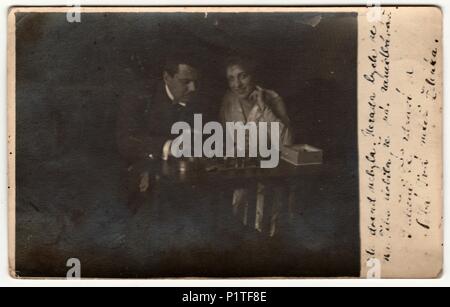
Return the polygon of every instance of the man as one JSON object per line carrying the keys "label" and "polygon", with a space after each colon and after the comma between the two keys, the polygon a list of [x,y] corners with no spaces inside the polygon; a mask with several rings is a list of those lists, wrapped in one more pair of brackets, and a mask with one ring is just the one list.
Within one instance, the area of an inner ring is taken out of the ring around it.
{"label": "man", "polygon": [[126,95],[120,105],[117,124],[117,138],[119,151],[127,164],[128,190],[128,204],[131,210],[135,212],[140,204],[136,199],[139,193],[144,193],[149,190],[151,182],[151,175],[148,171],[148,167],[162,159],[166,160],[170,155],[171,143],[174,137],[171,133],[171,128],[174,123],[179,121],[192,122],[199,105],[193,102],[197,92],[197,85],[199,73],[192,61],[192,59],[184,55],[174,55],[167,58],[163,69],[162,80],[152,87],[146,86],[146,92],[138,94],[132,93]]}
{"label": "man", "polygon": [[118,121],[118,144],[121,155],[131,164],[144,159],[154,160],[160,158],[166,158],[170,151],[170,143],[172,139],[171,130],[172,125],[178,121],[192,121],[196,106],[192,102],[197,89],[198,71],[189,60],[179,57],[174,57],[167,60],[163,74],[163,82],[158,83],[151,93],[135,96],[131,93],[121,102]]}
{"label": "man", "polygon": [[[175,255],[179,252],[185,254],[189,251],[195,253],[198,247],[206,246],[211,234],[211,220],[206,213],[210,200],[199,191],[190,187],[164,183],[156,185],[152,180],[161,170],[163,162],[170,157],[172,139],[178,137],[171,134],[171,129],[174,123],[183,121],[193,125],[194,115],[201,113],[197,92],[199,76],[199,72],[191,58],[181,55],[176,55],[168,58],[162,71],[162,80],[154,86],[143,86],[144,93],[130,93],[124,98],[120,106],[117,125],[118,150],[127,163],[124,176],[128,179],[128,205],[134,216],[145,203],[145,210],[140,211],[143,218],[130,219],[130,227],[139,231],[139,235],[132,237],[136,240],[130,243],[133,248],[144,249],[148,248],[152,256],[151,261],[162,263],[170,260],[170,255]],[[188,257],[185,259],[195,259],[195,257]]]}

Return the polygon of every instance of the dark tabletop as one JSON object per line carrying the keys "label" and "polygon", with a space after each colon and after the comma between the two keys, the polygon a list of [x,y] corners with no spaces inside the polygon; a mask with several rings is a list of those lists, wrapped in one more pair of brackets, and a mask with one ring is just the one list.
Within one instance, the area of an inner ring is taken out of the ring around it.
{"label": "dark tabletop", "polygon": [[190,185],[206,185],[210,186],[219,185],[233,185],[249,184],[258,182],[283,183],[287,181],[294,182],[300,179],[310,179],[321,174],[324,168],[324,165],[308,165],[296,166],[281,160],[277,168],[263,168],[259,167],[259,163],[254,161],[244,164],[243,160],[239,161],[227,161],[212,159],[200,159],[195,161],[181,160],[161,161],[156,167],[156,178],[160,183]]}

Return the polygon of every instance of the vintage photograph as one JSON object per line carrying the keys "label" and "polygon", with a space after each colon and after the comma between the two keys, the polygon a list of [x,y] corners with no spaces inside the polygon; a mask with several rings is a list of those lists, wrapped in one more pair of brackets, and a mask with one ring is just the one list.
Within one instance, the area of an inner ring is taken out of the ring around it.
{"label": "vintage photograph", "polygon": [[[9,86],[10,165],[10,188],[11,274],[18,278],[165,278],[360,277],[365,258],[377,252],[361,247],[361,209],[366,195],[360,195],[360,177],[377,173],[378,166],[371,169],[372,173],[360,169],[360,161],[376,156],[358,149],[358,139],[370,135],[371,128],[358,117],[358,106],[367,104],[358,100],[358,86],[363,76],[374,84],[380,80],[401,92],[401,87],[389,84],[381,63],[373,73],[359,71],[358,57],[362,33],[358,37],[360,11],[353,9],[272,10],[268,9],[210,10],[200,8],[134,9],[19,8],[10,12]],[[368,39],[390,29],[390,15],[383,12],[383,28],[369,28]],[[384,176],[389,171],[384,164]]]}

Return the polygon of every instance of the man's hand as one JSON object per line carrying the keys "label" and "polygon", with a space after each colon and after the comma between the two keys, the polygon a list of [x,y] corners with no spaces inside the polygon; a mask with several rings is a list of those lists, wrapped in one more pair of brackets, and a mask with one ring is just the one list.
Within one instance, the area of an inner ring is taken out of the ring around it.
{"label": "man's hand", "polygon": [[149,172],[145,172],[141,174],[140,177],[139,189],[141,193],[144,193],[148,191],[150,187],[150,177]]}
{"label": "man's hand", "polygon": [[173,141],[171,140],[167,140],[169,141],[166,141],[163,147],[162,154],[162,159],[165,161],[167,161],[172,154],[171,152],[171,148]]}

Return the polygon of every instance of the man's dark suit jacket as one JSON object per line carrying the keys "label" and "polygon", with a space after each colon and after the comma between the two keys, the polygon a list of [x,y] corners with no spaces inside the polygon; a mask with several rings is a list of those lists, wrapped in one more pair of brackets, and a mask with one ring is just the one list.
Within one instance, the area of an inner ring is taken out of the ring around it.
{"label": "man's dark suit jacket", "polygon": [[[153,194],[153,185],[150,181],[150,190],[140,191],[140,180],[142,172],[152,172],[153,166],[157,168],[165,142],[178,137],[171,134],[172,125],[176,122],[183,121],[193,125],[194,115],[201,107],[194,102],[184,107],[173,103],[168,96],[165,89],[164,83],[158,83],[153,89],[149,86],[140,88],[148,91],[140,94],[132,93],[125,96],[120,105],[117,124],[117,132],[119,151],[128,163],[127,168],[123,169],[123,177],[126,190],[127,205],[134,211],[151,200],[151,209],[153,213],[149,217],[149,225],[152,225],[151,237],[155,245],[154,249],[174,248],[171,242],[185,241],[196,237],[199,232],[206,233],[210,232],[209,220],[204,218],[205,214],[204,208],[209,204],[208,199],[203,194],[187,188],[164,185],[159,187],[158,193]],[[167,235],[174,240],[167,240]],[[148,198],[151,194],[156,197]],[[179,229],[183,229],[180,235]]]}
{"label": "man's dark suit jacket", "polygon": [[129,165],[146,160],[157,160],[161,158],[163,147],[166,141],[176,138],[178,136],[170,134],[172,126],[175,122],[184,121],[192,125],[195,113],[198,108],[197,104],[191,103],[184,107],[171,101],[166,92],[164,82],[158,82],[155,87],[146,86],[143,92],[126,94],[120,104],[117,125],[117,135],[119,151],[122,157],[127,161]]}

